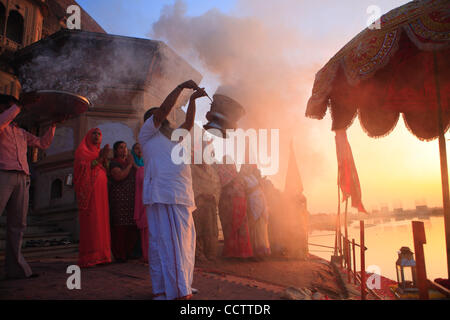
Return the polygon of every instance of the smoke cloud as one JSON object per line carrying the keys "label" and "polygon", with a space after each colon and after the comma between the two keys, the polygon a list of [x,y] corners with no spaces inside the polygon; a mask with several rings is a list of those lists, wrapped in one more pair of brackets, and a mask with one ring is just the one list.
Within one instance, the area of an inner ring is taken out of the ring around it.
{"label": "smoke cloud", "polygon": [[[283,189],[286,174],[290,141],[294,139],[296,155],[301,174],[307,185],[314,184],[327,169],[323,158],[315,145],[318,126],[328,131],[324,124],[304,118],[304,114],[307,100],[311,92],[315,73],[321,66],[316,63],[311,63],[310,48],[305,47],[305,36],[276,18],[265,19],[265,13],[261,12],[250,16],[227,15],[216,9],[211,10],[200,16],[194,17],[187,16],[185,3],[180,0],[164,8],[158,21],[154,23],[149,37],[165,41],[190,63],[200,70],[204,70],[215,75],[219,83],[221,93],[226,87],[226,94],[235,99],[246,109],[246,116],[239,121],[238,125],[243,128],[266,129],[280,129],[280,169],[278,174],[271,178],[277,186]],[[238,6],[253,8],[255,4],[250,1],[241,1]],[[283,15],[278,15],[282,19]]]}
{"label": "smoke cloud", "polygon": [[86,97],[94,104],[108,88],[123,84],[140,85],[135,81],[142,73],[146,71],[145,66],[150,61],[145,61],[137,48],[133,44],[116,41],[102,42],[100,47],[91,40],[87,39],[83,41],[69,41],[60,46],[54,44],[51,39],[48,44],[33,52],[33,56],[25,63],[21,64],[18,70],[23,92],[42,90],[60,90],[79,94]]}

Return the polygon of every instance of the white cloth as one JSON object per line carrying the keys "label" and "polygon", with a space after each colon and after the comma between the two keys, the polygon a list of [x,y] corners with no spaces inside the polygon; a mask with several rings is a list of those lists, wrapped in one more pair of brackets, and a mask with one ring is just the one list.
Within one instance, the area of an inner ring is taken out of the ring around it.
{"label": "white cloth", "polygon": [[192,293],[192,286],[195,258],[195,244],[196,234],[191,210],[182,205],[175,205],[159,204],[158,203],[146,207],[149,230],[149,267],[153,293],[157,294],[166,293],[158,298],[170,300],[188,295]]}
{"label": "white cloth", "polygon": [[142,147],[145,167],[144,171],[143,200],[144,205],[151,205],[155,203],[174,204],[179,204],[184,205],[195,210],[194,192],[193,194],[191,170],[190,166],[183,163],[179,164],[175,164],[172,160],[171,156],[172,150],[177,143],[172,141],[163,135],[154,125],[153,116],[146,120],[139,134],[139,141]]}
{"label": "white cloth", "polygon": [[256,221],[261,217],[267,220],[268,218],[268,208],[266,200],[264,193],[262,189],[259,185],[259,181],[252,173],[243,177],[246,184],[248,190],[253,190],[247,196],[247,200],[249,204],[250,211]]}

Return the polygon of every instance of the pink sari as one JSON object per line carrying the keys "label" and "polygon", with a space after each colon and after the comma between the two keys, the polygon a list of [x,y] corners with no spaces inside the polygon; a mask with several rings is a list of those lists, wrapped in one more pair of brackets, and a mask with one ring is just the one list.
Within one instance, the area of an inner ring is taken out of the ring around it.
{"label": "pink sari", "polygon": [[148,263],[149,236],[148,235],[148,225],[146,211],[145,207],[143,204],[142,198],[144,175],[144,167],[139,167],[136,172],[136,179],[135,200],[134,217],[136,224],[140,231],[141,236],[142,258],[144,262]]}

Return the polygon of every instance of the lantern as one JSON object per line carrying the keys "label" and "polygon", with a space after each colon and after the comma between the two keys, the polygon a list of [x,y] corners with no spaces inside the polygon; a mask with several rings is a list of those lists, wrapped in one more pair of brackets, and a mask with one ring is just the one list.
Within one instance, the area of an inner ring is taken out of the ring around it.
{"label": "lantern", "polygon": [[398,284],[398,288],[400,292],[414,292],[418,291],[417,287],[416,272],[416,263],[414,259],[414,255],[409,247],[402,247],[398,253],[398,259],[396,262],[397,280]]}

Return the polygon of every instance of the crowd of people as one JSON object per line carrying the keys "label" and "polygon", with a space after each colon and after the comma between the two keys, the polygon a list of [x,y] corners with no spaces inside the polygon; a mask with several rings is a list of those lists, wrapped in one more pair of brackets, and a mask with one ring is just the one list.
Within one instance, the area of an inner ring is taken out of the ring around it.
{"label": "crowd of people", "polygon": [[[84,268],[113,262],[125,262],[129,259],[139,259],[149,265],[154,299],[189,299],[195,289],[191,288],[195,260],[207,259],[214,260],[218,257],[261,260],[271,254],[269,231],[269,207],[264,186],[267,180],[263,179],[256,165],[242,164],[239,171],[231,159],[224,158],[221,164],[175,164],[171,157],[173,147],[178,143],[171,140],[173,130],[167,118],[183,90],[192,89],[185,121],[180,127],[188,132],[193,128],[196,109],[196,99],[206,96],[206,92],[190,79],[179,85],[170,93],[159,107],[148,110],[136,144],[129,150],[125,141],[115,141],[112,151],[107,143],[102,149],[102,131],[97,128],[90,129],[75,151],[74,172],[74,185],[79,213],[79,250],[78,265]],[[0,180],[4,182],[0,188],[0,211],[17,212],[12,219],[8,215],[7,275],[19,277],[31,277],[32,272],[22,255],[20,249],[26,219],[29,179],[26,162],[26,145],[47,148],[51,143],[55,130],[54,124],[42,138],[35,137],[10,122],[20,111],[20,107],[8,100],[0,115],[0,145],[11,152],[0,157]],[[219,219],[223,235],[223,249],[219,253]],[[20,138],[20,150],[12,146],[11,137]],[[21,202],[22,210],[16,208]]]}
{"label": "crowd of people", "polygon": [[74,184],[78,204],[80,233],[79,246],[79,267],[88,267],[111,262],[113,257],[116,262],[123,262],[136,257],[136,249],[140,250],[141,260],[149,263],[153,290],[155,299],[189,298],[192,293],[192,284],[196,236],[192,213],[195,208],[190,167],[182,164],[178,165],[172,162],[171,153],[174,143],[170,140],[172,129],[167,117],[183,89],[193,89],[185,122],[181,127],[187,130],[192,129],[195,112],[195,100],[207,94],[191,80],[178,85],[168,96],[159,108],[151,108],[144,116],[144,124],[139,135],[139,141],[129,151],[124,141],[116,141],[113,146],[113,157],[109,159],[110,149],[108,144],[101,148],[102,136],[100,129],[94,128],[89,131],[75,152],[74,173]]}
{"label": "crowd of people", "polygon": [[146,221],[143,217],[142,194],[142,180],[143,162],[140,144],[135,144],[130,153],[124,140],[115,142],[113,148],[113,158],[108,160],[109,144],[101,150],[102,133],[97,127],[89,131],[75,152],[74,173],[74,182],[79,212],[80,237],[79,248],[79,267],[87,267],[112,262],[111,252],[116,262],[125,262],[129,259],[141,257],[144,262],[148,261],[147,246],[144,240],[146,230]]}
{"label": "crowd of people", "polygon": [[153,289],[155,298],[169,299],[190,297],[194,262],[203,259],[215,260],[219,255],[219,220],[222,227],[224,241],[222,256],[228,258],[246,258],[261,259],[271,254],[268,232],[268,208],[261,183],[262,178],[256,165],[242,165],[239,172],[235,164],[197,164],[193,165],[175,164],[170,157],[175,142],[170,140],[172,129],[166,118],[184,88],[194,90],[189,103],[185,122],[179,127],[191,130],[195,113],[195,100],[207,94],[192,81],[187,81],[174,89],[159,108],[153,108],[146,112],[143,126],[140,131],[139,140],[129,153],[125,141],[114,142],[112,159],[108,159],[109,145],[100,148],[102,139],[101,132],[97,127],[89,131],[75,153],[74,182],[78,202],[80,221],[79,265],[85,267],[112,262],[111,252],[115,261],[123,262],[132,257],[138,243],[144,261],[149,262]]}
{"label": "crowd of people", "polygon": [[224,241],[222,256],[229,258],[245,258],[262,259],[271,253],[268,234],[268,207],[261,183],[262,179],[259,171],[255,165],[243,164],[239,172],[235,164],[229,159],[224,158],[222,163],[212,165],[202,164],[192,165],[194,194],[197,208],[193,213],[197,235],[197,243],[196,258],[201,259],[215,260],[218,255],[218,245],[219,235],[217,214],[218,212]]}

